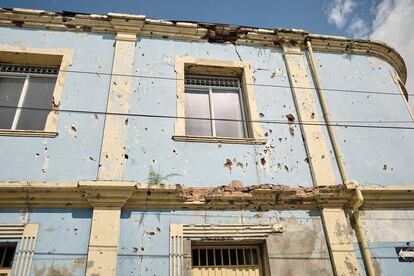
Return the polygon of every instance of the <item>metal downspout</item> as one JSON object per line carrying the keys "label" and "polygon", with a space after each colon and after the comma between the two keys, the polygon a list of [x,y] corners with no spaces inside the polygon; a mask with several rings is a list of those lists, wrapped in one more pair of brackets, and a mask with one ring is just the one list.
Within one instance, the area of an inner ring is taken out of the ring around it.
{"label": "metal downspout", "polygon": [[365,234],[363,227],[362,220],[360,217],[359,208],[363,203],[363,198],[362,193],[356,181],[352,181],[348,184],[354,184],[356,188],[356,196],[355,201],[352,207],[353,215],[355,224],[355,228],[358,240],[361,250],[366,272],[368,276],[374,276],[375,272],[369,250]]}
{"label": "metal downspout", "polygon": [[356,194],[356,200],[353,205],[352,208],[355,225],[356,234],[361,250],[366,272],[368,276],[374,276],[375,274],[365,234],[359,212],[359,208],[363,203],[363,197],[360,189],[356,181],[349,181],[342,154],[338,145],[333,126],[330,113],[329,114],[326,100],[322,88],[318,72],[315,63],[312,46],[308,39],[306,42],[311,69],[317,93],[319,98],[324,119],[326,123],[329,136],[331,141],[334,154],[336,158],[338,167],[343,183],[348,186],[354,185]]}

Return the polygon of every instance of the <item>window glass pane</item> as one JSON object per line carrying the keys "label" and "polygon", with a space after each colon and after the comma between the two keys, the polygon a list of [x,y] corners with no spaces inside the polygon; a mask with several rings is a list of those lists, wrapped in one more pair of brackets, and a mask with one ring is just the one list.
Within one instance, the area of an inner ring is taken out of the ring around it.
{"label": "window glass pane", "polygon": [[253,264],[256,265],[258,264],[258,258],[257,251],[256,249],[252,249],[252,254]]}
{"label": "window glass pane", "polygon": [[[50,109],[52,106],[52,100],[56,79],[55,77],[30,77],[28,89],[26,97],[23,106],[33,108]],[[42,130],[44,129],[47,117],[50,111],[44,110],[37,110],[23,109],[21,113],[20,118],[17,125],[17,129]]]}
{"label": "window glass pane", "polygon": [[[187,117],[206,118],[210,118],[210,111],[208,91],[186,90],[185,97],[185,116]],[[208,120],[202,120],[186,119],[185,122],[186,135],[212,136],[211,126],[211,122]]]}
{"label": "window glass pane", "polygon": [[0,128],[3,129],[10,129],[12,125],[16,109],[17,108],[7,108],[2,106],[10,106],[17,107],[22,90],[24,83],[25,79],[24,77],[20,78],[16,78],[6,77],[1,76],[0,79]]}
{"label": "window glass pane", "polygon": [[215,249],[215,256],[216,264],[217,266],[221,266],[222,264],[222,262],[221,249]]}
{"label": "window glass pane", "polygon": [[[218,119],[227,119],[242,120],[239,92],[232,90],[213,90],[213,95],[214,117]],[[215,121],[216,131],[216,136],[227,137],[244,137],[244,131],[243,122],[223,121]]]}
{"label": "window glass pane", "polygon": [[230,264],[234,266],[237,265],[236,253],[236,249],[231,249],[229,250],[230,252],[230,258],[231,262]]}
{"label": "window glass pane", "polygon": [[206,266],[207,265],[207,261],[206,250],[208,249],[203,249],[205,248],[199,250],[200,258],[200,264],[198,265],[202,266]]}
{"label": "window glass pane", "polygon": [[243,249],[237,249],[237,255],[238,261],[238,265],[245,265],[243,253]]}
{"label": "window glass pane", "polygon": [[252,263],[252,256],[251,252],[253,252],[250,250],[253,250],[248,248],[246,249],[245,250],[245,255],[246,261],[246,265],[251,265]]}
{"label": "window glass pane", "polygon": [[214,260],[214,249],[207,249],[208,255],[208,264],[206,265],[210,266],[214,266],[215,265]]}
{"label": "window glass pane", "polygon": [[11,245],[7,247],[7,251],[4,257],[3,262],[3,267],[10,268],[12,267],[12,263],[14,258],[16,246],[15,245]]}
{"label": "window glass pane", "polygon": [[229,250],[225,248],[222,250],[223,256],[223,265],[229,265],[230,263],[229,256],[229,252],[228,254]]}
{"label": "window glass pane", "polygon": [[15,253],[16,248],[16,244],[14,243],[7,243],[3,244],[0,244],[0,268],[11,268]]}
{"label": "window glass pane", "polygon": [[192,249],[192,265],[194,266],[198,266],[199,264],[199,258],[198,249]]}

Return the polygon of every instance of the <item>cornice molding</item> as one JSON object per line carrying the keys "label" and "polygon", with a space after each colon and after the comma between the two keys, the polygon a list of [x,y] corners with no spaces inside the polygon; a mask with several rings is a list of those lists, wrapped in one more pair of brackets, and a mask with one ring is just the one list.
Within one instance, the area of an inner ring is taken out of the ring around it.
{"label": "cornice molding", "polygon": [[[290,186],[266,184],[248,186],[234,185],[228,185],[211,188],[184,188],[177,184],[148,184],[126,181],[90,181],[68,182],[0,182],[0,208],[32,208],[36,207],[53,208],[65,208],[118,207],[132,209],[168,209],[172,210],[187,209],[193,210],[222,209],[255,209],[260,210],[283,209],[310,209],[331,207],[350,208],[354,200],[355,189],[342,185],[305,188],[290,188]],[[414,209],[414,184],[408,185],[378,186],[376,185],[360,186],[364,199],[363,209]]]}
{"label": "cornice molding", "polygon": [[394,48],[382,42],[366,40],[350,39],[343,37],[310,34],[302,30],[292,29],[265,29],[227,25],[185,22],[178,22],[150,19],[143,15],[137,15],[114,13],[110,13],[106,15],[66,13],[56,13],[40,10],[13,8],[15,9],[0,9],[0,26],[7,26],[29,28],[39,28],[57,30],[106,33],[130,33],[140,36],[167,38],[197,41],[226,42],[235,44],[256,45],[271,47],[280,47],[284,42],[304,46],[306,40],[311,40],[314,50],[353,54],[371,55],[383,59],[394,67],[403,82],[406,83],[407,69],[403,59]]}
{"label": "cornice molding", "polygon": [[101,181],[83,181],[78,183],[77,189],[81,190],[83,194],[83,197],[87,199],[91,206],[96,207],[123,207],[126,203],[136,188],[136,184],[133,182],[102,181]]}

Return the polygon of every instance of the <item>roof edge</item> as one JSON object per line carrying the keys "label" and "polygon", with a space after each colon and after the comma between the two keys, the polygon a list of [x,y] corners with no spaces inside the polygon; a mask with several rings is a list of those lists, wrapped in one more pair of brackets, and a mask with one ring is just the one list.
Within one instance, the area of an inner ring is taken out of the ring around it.
{"label": "roof edge", "polygon": [[0,26],[8,26],[24,28],[39,28],[55,30],[107,33],[128,32],[143,36],[169,38],[198,41],[223,42],[238,44],[264,46],[279,46],[284,43],[293,43],[305,47],[305,40],[311,40],[314,50],[344,53],[364,54],[381,58],[393,66],[405,84],[407,75],[406,65],[400,54],[392,47],[383,42],[371,40],[351,39],[339,36],[334,36],[311,34],[305,31],[296,29],[268,29],[219,24],[197,23],[151,19],[143,15],[139,15],[116,13],[109,13],[105,15],[77,13],[58,13],[41,10],[17,8],[9,9],[0,8]]}

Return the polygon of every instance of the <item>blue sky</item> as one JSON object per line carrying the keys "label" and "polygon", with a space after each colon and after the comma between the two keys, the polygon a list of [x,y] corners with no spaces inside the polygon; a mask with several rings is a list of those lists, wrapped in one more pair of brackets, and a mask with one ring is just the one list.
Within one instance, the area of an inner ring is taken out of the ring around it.
{"label": "blue sky", "polygon": [[[173,1],[163,0],[69,0],[38,0],[34,1],[12,0],[0,0],[0,7],[21,7],[41,9],[52,11],[60,11],[64,10],[88,13],[95,13],[104,14],[110,12],[115,12],[139,14],[143,14],[151,18],[177,20],[219,23],[271,28],[291,28],[304,29],[313,33],[347,35],[345,28],[338,28],[327,21],[327,11],[330,5],[336,1],[329,0],[292,0],[288,1],[262,0],[209,0],[205,1],[177,0]],[[360,9],[370,9],[377,1],[362,1]],[[367,21],[372,14],[366,12]]]}
{"label": "blue sky", "polygon": [[414,25],[414,0],[254,0],[208,0],[202,1],[178,0],[50,0],[0,0],[0,7],[10,8],[15,7],[39,9],[58,12],[65,10],[76,12],[104,14],[114,12],[146,15],[148,17],[158,19],[220,23],[267,28],[289,28],[302,29],[313,33],[379,40],[387,43],[396,48],[405,60],[408,68],[408,80],[407,84],[409,92],[414,94],[414,52],[414,33],[411,29]]}

